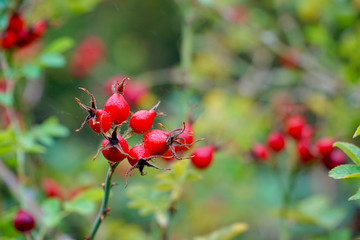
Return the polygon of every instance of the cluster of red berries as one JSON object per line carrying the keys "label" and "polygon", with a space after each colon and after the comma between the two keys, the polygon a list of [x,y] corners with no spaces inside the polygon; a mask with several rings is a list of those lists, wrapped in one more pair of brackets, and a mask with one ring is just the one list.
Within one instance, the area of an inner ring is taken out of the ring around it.
{"label": "cluster of red berries", "polygon": [[76,77],[81,78],[88,76],[93,68],[97,65],[105,53],[105,48],[104,44],[101,39],[96,36],[88,36],[78,45],[73,56],[72,57],[70,66],[72,75]]}
{"label": "cluster of red berries", "polygon": [[[150,162],[155,158],[169,158],[182,159],[183,154],[196,142],[194,139],[191,124],[185,124],[180,128],[168,131],[157,129],[151,129],[156,116],[165,116],[162,112],[157,111],[160,101],[154,107],[149,110],[140,110],[132,114],[129,120],[130,112],[130,107],[123,95],[126,83],[130,80],[126,76],[121,82],[115,81],[113,85],[113,93],[106,102],[103,109],[98,109],[94,97],[90,92],[83,88],[79,88],[86,92],[91,98],[91,106],[87,106],[81,103],[79,99],[75,98],[76,102],[85,110],[89,113],[85,120],[77,131],[80,131],[87,122],[93,131],[102,135],[105,138],[93,159],[95,159],[101,151],[103,155],[110,163],[120,162],[126,158],[133,167],[128,171],[127,176],[137,167],[143,176],[143,170],[145,166],[161,169]],[[130,148],[129,147],[126,139],[134,134],[144,134],[141,143]],[[195,162],[202,158],[209,158],[203,155],[194,153]],[[125,125],[129,128],[120,136],[121,129]],[[158,124],[163,127],[162,124]]]}
{"label": "cluster of red berries", "polygon": [[37,40],[43,36],[47,28],[47,21],[40,21],[31,26],[27,28],[25,22],[23,18],[19,12],[15,12],[9,17],[8,24],[5,30],[2,34],[0,39],[1,47],[4,49],[10,50],[16,48],[21,48],[29,45]]}
{"label": "cluster of red berries", "polygon": [[312,143],[314,132],[313,128],[308,124],[303,116],[299,115],[294,115],[286,118],[284,122],[284,129],[285,133],[278,131],[270,133],[267,139],[267,143],[266,145],[258,143],[253,146],[252,152],[255,158],[262,161],[268,161],[270,152],[274,152],[275,153],[280,152],[285,148],[287,137],[294,139],[296,142],[296,150],[299,161],[303,164],[310,164],[316,159],[320,159],[324,166],[331,169],[346,162],[346,156],[340,149],[334,149],[333,145],[335,141],[331,138],[326,137],[319,139],[316,143]]}

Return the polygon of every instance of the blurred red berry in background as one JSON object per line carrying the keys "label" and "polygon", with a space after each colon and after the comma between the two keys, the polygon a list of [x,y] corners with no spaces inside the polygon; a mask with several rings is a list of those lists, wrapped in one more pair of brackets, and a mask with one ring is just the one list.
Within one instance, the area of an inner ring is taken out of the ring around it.
{"label": "blurred red berry in background", "polygon": [[255,158],[262,161],[266,161],[268,158],[268,154],[269,156],[268,150],[265,145],[264,145],[260,143],[257,143],[253,146],[252,151],[252,152]]}
{"label": "blurred red berry in background", "polygon": [[289,116],[285,121],[285,129],[288,135],[294,138],[295,139],[301,139],[303,130],[306,125],[306,121],[305,118],[300,115]]}
{"label": "blurred red berry in background", "polygon": [[285,145],[285,139],[283,134],[279,132],[273,132],[271,133],[270,133],[267,139],[267,144],[269,147],[271,149],[276,152],[278,152],[284,149]]}
{"label": "blurred red berry in background", "polygon": [[17,213],[16,215],[13,223],[15,228],[19,231],[25,233],[31,231],[35,226],[35,220],[31,214],[24,210],[20,209]]}
{"label": "blurred red berry in background", "polygon": [[95,36],[88,36],[78,45],[73,56],[72,55],[71,63],[70,67],[72,75],[80,78],[88,76],[96,65],[100,62],[105,53],[105,46],[103,42],[99,37]]}

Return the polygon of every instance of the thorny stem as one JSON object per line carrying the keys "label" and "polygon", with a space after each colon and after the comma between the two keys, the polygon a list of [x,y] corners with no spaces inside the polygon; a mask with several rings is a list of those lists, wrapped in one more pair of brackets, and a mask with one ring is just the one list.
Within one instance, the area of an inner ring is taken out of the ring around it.
{"label": "thorny stem", "polygon": [[99,227],[104,219],[107,215],[110,210],[108,207],[108,203],[110,194],[110,190],[112,186],[111,180],[114,172],[116,168],[120,162],[116,162],[118,163],[110,163],[110,164],[105,181],[104,190],[104,195],[100,209],[95,221],[93,225],[89,236],[86,237],[86,239],[91,240],[95,239],[95,236]]}

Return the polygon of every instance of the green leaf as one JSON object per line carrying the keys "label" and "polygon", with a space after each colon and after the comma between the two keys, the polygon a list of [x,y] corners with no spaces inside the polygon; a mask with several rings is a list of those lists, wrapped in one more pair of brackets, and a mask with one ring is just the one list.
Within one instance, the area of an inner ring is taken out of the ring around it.
{"label": "green leaf", "polygon": [[340,179],[355,178],[360,177],[360,166],[357,166],[353,164],[344,164],[334,168],[329,172],[329,176],[335,179]]}
{"label": "green leaf", "polygon": [[66,62],[65,58],[63,56],[56,53],[45,53],[41,55],[39,59],[41,64],[44,66],[49,67],[59,68],[65,66]]}
{"label": "green leaf", "polygon": [[138,209],[141,215],[147,215],[151,213],[155,213],[159,211],[166,211],[168,206],[168,195],[143,185],[135,185],[133,184],[128,187],[126,194],[130,200],[128,204],[128,207]]}
{"label": "green leaf", "polygon": [[356,194],[355,194],[348,199],[349,201],[356,200],[360,200],[360,189],[359,189]]}
{"label": "green leaf", "polygon": [[41,206],[43,213],[44,213],[43,222],[46,226],[50,227],[54,227],[59,224],[60,220],[61,220],[60,207],[60,203],[59,199],[53,198],[45,200]]}
{"label": "green leaf", "polygon": [[73,39],[69,37],[62,37],[55,40],[46,48],[44,52],[49,53],[62,53],[73,47],[75,43]]}
{"label": "green leaf", "polygon": [[26,64],[28,65],[24,65],[21,69],[21,71],[26,78],[32,80],[40,78],[41,74],[41,70],[39,66],[35,64]]}
{"label": "green leaf", "polygon": [[51,117],[47,119],[42,123],[43,124],[37,125],[31,129],[30,128],[29,134],[35,139],[41,143],[45,145],[49,145],[53,144],[54,140],[52,139],[55,137],[67,137],[69,134],[69,130],[64,126],[59,124],[59,120],[55,117]]}
{"label": "green leaf", "polygon": [[9,128],[0,131],[0,156],[3,155],[5,155],[13,152],[14,153],[15,153],[17,145],[16,144],[16,140],[13,128],[9,127]]}
{"label": "green leaf", "polygon": [[353,136],[353,138],[355,138],[360,135],[360,127],[359,125],[355,132]]}
{"label": "green leaf", "polygon": [[300,223],[312,224],[326,229],[331,230],[335,228],[343,221],[346,216],[346,209],[341,207],[332,206],[329,199],[325,196],[321,196],[312,196],[303,200],[299,201],[294,208],[290,218]]}
{"label": "green leaf", "polygon": [[2,104],[4,106],[11,106],[13,103],[13,99],[12,95],[11,95],[7,93],[0,93],[0,104]]}
{"label": "green leaf", "polygon": [[199,237],[195,237],[194,240],[228,240],[232,239],[237,236],[243,233],[248,230],[248,226],[246,223],[242,223],[238,222],[240,223],[234,223],[228,226],[227,226],[215,231],[212,233],[206,236]]}
{"label": "green leaf", "polygon": [[102,199],[104,194],[104,192],[102,188],[92,188],[94,189],[89,189],[82,192],[73,199],[76,200],[83,200],[98,201]]}
{"label": "green leaf", "polygon": [[334,147],[338,147],[339,148],[346,153],[346,155],[350,157],[350,158],[356,165],[360,166],[360,148],[352,144],[344,142],[335,142]]}
{"label": "green leaf", "polygon": [[67,212],[74,212],[85,215],[92,214],[96,209],[95,205],[92,201],[85,199],[75,199],[75,200],[68,202],[67,201],[64,205],[64,210]]}

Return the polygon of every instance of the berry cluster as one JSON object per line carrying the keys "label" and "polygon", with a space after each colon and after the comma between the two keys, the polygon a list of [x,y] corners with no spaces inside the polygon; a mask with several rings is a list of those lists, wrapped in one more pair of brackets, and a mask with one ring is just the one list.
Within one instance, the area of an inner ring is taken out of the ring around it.
{"label": "berry cluster", "polygon": [[[95,98],[90,92],[83,88],[79,88],[86,92],[91,98],[91,106],[87,106],[81,103],[79,99],[75,98],[76,102],[85,110],[89,113],[85,120],[77,131],[79,131],[88,123],[93,131],[102,135],[104,138],[101,145],[93,159],[101,152],[106,159],[111,163],[115,163],[127,159],[132,166],[126,175],[127,176],[137,167],[143,176],[143,170],[145,166],[162,169],[151,163],[151,160],[158,157],[169,158],[182,159],[183,154],[195,143],[192,130],[191,124],[185,124],[180,128],[169,131],[157,129],[151,129],[156,117],[166,115],[157,110],[160,103],[159,101],[154,107],[149,110],[140,110],[134,113],[130,117],[130,107],[123,95],[126,83],[130,80],[126,77],[120,82],[116,80],[113,84],[113,93],[106,101],[103,109],[98,109],[96,103]],[[126,140],[128,138],[135,134],[144,134],[142,142],[130,148]],[[121,127],[127,126],[126,130],[121,136]],[[162,124],[159,125],[164,128]]]}
{"label": "berry cluster", "polygon": [[47,21],[40,21],[29,27],[26,27],[26,23],[23,18],[19,12],[14,12],[10,17],[7,26],[5,30],[1,35],[0,40],[0,44],[3,49],[11,50],[17,48],[21,48],[29,45],[37,40],[42,37],[47,29]]}
{"label": "berry cluster", "polygon": [[320,159],[324,166],[331,169],[346,162],[346,155],[338,149],[334,149],[333,145],[335,141],[331,138],[326,137],[319,139],[314,145],[313,140],[314,131],[313,127],[308,124],[303,116],[299,115],[294,115],[286,118],[284,122],[284,133],[277,131],[270,133],[267,138],[267,144],[256,143],[253,147],[252,153],[255,158],[262,161],[267,161],[271,152],[274,153],[281,152],[285,147],[287,139],[291,138],[296,141],[296,148],[298,159],[302,164],[311,164],[316,159]]}

